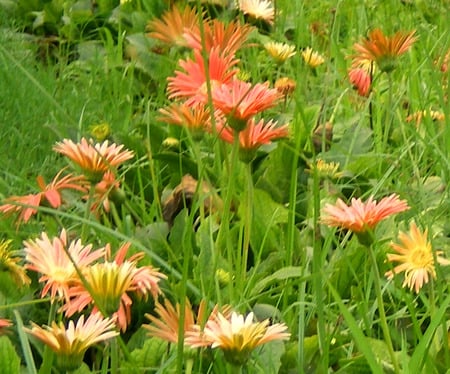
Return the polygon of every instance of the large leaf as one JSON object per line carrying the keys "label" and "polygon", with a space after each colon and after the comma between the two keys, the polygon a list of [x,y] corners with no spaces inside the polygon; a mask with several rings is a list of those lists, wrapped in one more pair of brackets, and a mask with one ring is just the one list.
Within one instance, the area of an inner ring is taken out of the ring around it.
{"label": "large leaf", "polygon": [[16,374],[20,372],[20,359],[15,350],[13,345],[7,336],[2,336],[0,339],[0,347],[1,369],[1,374]]}

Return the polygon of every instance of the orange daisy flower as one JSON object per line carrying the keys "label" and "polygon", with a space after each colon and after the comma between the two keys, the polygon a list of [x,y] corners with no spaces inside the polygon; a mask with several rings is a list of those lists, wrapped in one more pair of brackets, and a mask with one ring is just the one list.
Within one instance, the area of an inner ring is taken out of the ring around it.
{"label": "orange daisy flower", "polygon": [[[158,316],[146,314],[146,317],[153,323],[150,325],[142,325],[149,331],[149,335],[158,337],[171,343],[177,344],[179,340],[179,330],[181,310],[181,306],[177,303],[175,308],[166,298],[164,305],[158,303],[155,308],[155,311]],[[206,320],[206,301],[202,300],[199,305],[197,314],[194,312],[190,302],[186,297],[184,316],[184,325],[183,323],[184,339],[189,333],[196,334],[195,324],[203,324]],[[208,319],[212,318],[217,315],[219,310],[218,306],[215,306]],[[222,309],[222,313],[228,316],[231,310],[229,306],[224,306]]]}
{"label": "orange daisy flower", "polygon": [[[42,274],[38,281],[45,284],[40,297],[45,297],[50,290],[52,302],[56,296],[68,298],[69,287],[79,280],[74,264],[80,269],[82,269],[90,265],[105,254],[105,249],[102,248],[92,251],[92,245],[83,245],[80,240],[73,241],[68,243],[66,231],[63,229],[59,237],[49,239],[48,235],[44,232],[39,239],[24,241],[24,250],[26,255],[25,259],[27,262],[26,268]],[[70,259],[67,253],[70,253]]]}
{"label": "orange daisy flower", "polygon": [[220,313],[207,321],[204,329],[196,325],[197,334],[193,334],[189,332],[186,341],[191,347],[203,347],[220,348],[223,352],[225,357],[230,363],[240,366],[247,362],[251,353],[256,347],[274,340],[288,340],[291,334],[287,332],[287,326],[283,323],[277,323],[270,325],[269,319],[259,322],[254,322],[254,317],[252,312],[245,316],[233,312],[227,317]]}
{"label": "orange daisy flower", "polygon": [[182,60],[179,64],[183,71],[175,71],[175,77],[169,77],[168,89],[169,99],[173,99],[180,98],[187,99],[186,104],[190,106],[198,102],[207,102],[206,91],[206,81],[209,80],[213,88],[221,84],[230,82],[233,76],[239,71],[233,68],[239,61],[232,55],[227,55],[221,54],[217,48],[213,48],[210,52],[209,57],[209,68],[207,73],[201,52],[197,50],[194,51],[194,60]]}
{"label": "orange daisy flower", "polygon": [[250,33],[253,29],[250,25],[246,24],[242,25],[237,21],[226,24],[216,18],[210,22],[204,23],[204,42],[202,42],[202,38],[198,25],[197,27],[185,30],[184,37],[189,47],[199,51],[203,49],[203,43],[208,54],[214,47],[223,55],[234,55],[239,48],[245,43]]}
{"label": "orange daisy flower", "polygon": [[44,204],[47,204],[55,209],[60,207],[62,204],[62,191],[66,189],[76,190],[82,192],[87,192],[87,183],[83,176],[75,176],[69,174],[60,178],[64,169],[62,169],[54,178],[50,184],[46,185],[42,176],[37,177],[37,184],[41,191],[36,194],[30,194],[23,196],[11,196],[4,201],[7,203],[0,206],[0,211],[6,215],[18,213],[17,223],[26,222],[34,215],[38,213],[38,207]]}
{"label": "orange daisy flower", "polygon": [[87,319],[82,315],[76,323],[69,321],[68,326],[64,326],[63,322],[52,322],[51,326],[45,326],[43,328],[32,322],[32,329],[25,328],[25,331],[38,339],[51,348],[56,354],[56,366],[63,372],[70,372],[79,368],[82,363],[84,355],[88,348],[98,343],[112,338],[120,334],[115,329],[115,320],[101,317],[100,313],[95,313],[90,315]]}
{"label": "orange daisy flower", "polygon": [[352,198],[350,207],[339,198],[335,205],[326,204],[322,211],[325,215],[321,218],[321,222],[329,226],[340,227],[351,230],[356,233],[364,232],[370,229],[371,230],[381,221],[394,214],[408,210],[410,208],[405,200],[400,200],[398,194],[393,194],[382,199],[378,202],[371,196],[365,203],[360,199]]}
{"label": "orange daisy flower", "polygon": [[403,32],[397,32],[393,37],[386,37],[380,29],[375,29],[369,33],[369,37],[360,42],[354,44],[354,48],[357,53],[354,57],[354,60],[357,65],[359,61],[369,60],[376,62],[381,71],[388,72],[392,71],[396,65],[396,58],[407,52],[417,39],[415,35],[415,30],[407,33]]}
{"label": "orange daisy flower", "polygon": [[[407,286],[410,290],[414,289],[417,294],[424,284],[428,283],[430,276],[436,279],[436,273],[432,246],[428,239],[428,230],[421,232],[413,221],[410,225],[410,229],[408,233],[402,232],[399,233],[399,239],[402,244],[391,243],[391,247],[398,253],[391,253],[387,254],[387,260],[391,262],[396,262],[400,263],[391,270],[385,273],[388,279],[392,279],[397,273],[405,272],[404,278],[403,287]],[[442,251],[438,251],[435,255],[438,263],[442,265],[450,265],[450,261],[441,257]]]}
{"label": "orange daisy flower", "polygon": [[66,139],[56,144],[53,149],[58,152],[66,156],[79,166],[85,172],[86,176],[90,181],[95,182],[100,181],[104,173],[111,169],[117,167],[124,162],[134,157],[133,151],[123,150],[124,145],[109,144],[108,139],[102,143],[94,143],[83,138],[79,143],[74,143],[72,140]]}
{"label": "orange daisy flower", "polygon": [[244,129],[247,121],[253,116],[263,111],[276,105],[282,96],[278,90],[269,88],[269,83],[258,83],[254,85],[234,78],[229,84],[223,84],[215,88],[212,93],[212,97],[214,106],[226,115],[230,126],[235,130],[240,131]]}
{"label": "orange daisy flower", "polygon": [[189,45],[184,35],[185,32],[197,28],[200,18],[195,9],[186,6],[182,12],[176,5],[169,10],[165,12],[160,19],[156,19],[151,21],[147,24],[148,36],[159,40],[170,45],[187,46]]}
{"label": "orange daisy flower", "polygon": [[[83,274],[93,293],[93,296],[80,280],[68,290],[69,301],[63,306],[62,310],[69,316],[81,311],[87,306],[95,302],[99,304],[94,306],[93,311],[99,311],[99,305],[101,310],[116,317],[118,325],[124,332],[131,321],[131,310],[132,300],[128,293],[133,292],[140,296],[146,297],[150,292],[155,299],[161,291],[157,283],[166,276],[150,266],[137,267],[137,261],[143,257],[143,253],[136,254],[127,260],[123,259],[131,244],[132,243],[125,243],[118,251],[114,260],[95,264],[83,270]],[[110,251],[109,245],[106,245],[106,252]]]}
{"label": "orange daisy flower", "polygon": [[275,15],[275,10],[271,0],[238,0],[238,6],[239,10],[245,15],[249,16],[256,20],[262,20],[266,22],[271,25],[273,24]]}

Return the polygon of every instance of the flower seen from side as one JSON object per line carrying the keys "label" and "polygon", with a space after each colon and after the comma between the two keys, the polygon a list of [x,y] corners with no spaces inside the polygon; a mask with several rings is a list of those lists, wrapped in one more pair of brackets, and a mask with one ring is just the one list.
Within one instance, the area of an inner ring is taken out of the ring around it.
{"label": "flower seen from side", "polygon": [[147,25],[148,37],[157,39],[167,44],[187,47],[188,43],[184,36],[185,30],[192,30],[198,27],[198,23],[200,18],[195,9],[186,6],[182,11],[176,5],[163,14],[161,18],[150,21]]}
{"label": "flower seen from side", "polygon": [[417,226],[415,222],[411,222],[409,232],[400,232],[398,238],[401,244],[391,243],[391,248],[397,253],[391,253],[387,254],[387,261],[394,263],[398,263],[393,269],[386,272],[385,275],[388,279],[392,279],[397,274],[404,272],[404,276],[403,287],[407,287],[417,293],[419,292],[423,285],[429,282],[430,278],[436,278],[435,259],[441,265],[450,265],[450,261],[440,256],[443,251],[438,251],[433,255],[432,245],[428,238],[428,230],[426,229],[422,232]]}
{"label": "flower seen from side", "polygon": [[359,43],[354,43],[354,49],[357,54],[353,57],[355,63],[358,64],[358,61],[369,60],[374,62],[377,64],[381,71],[389,72],[396,68],[397,58],[408,51],[417,39],[415,35],[415,30],[410,32],[402,32],[400,31],[391,37],[386,36],[380,29],[375,29],[370,32],[368,38],[363,40]]}
{"label": "flower seen from side", "polygon": [[44,231],[39,239],[24,241],[25,259],[27,263],[25,267],[40,274],[39,282],[45,283],[41,295],[43,298],[49,293],[53,302],[57,296],[60,297],[68,298],[68,291],[70,287],[78,281],[78,275],[74,263],[80,271],[90,265],[96,260],[103,256],[105,252],[103,247],[92,251],[92,245],[83,245],[79,239],[68,243],[66,230],[63,229],[58,237],[50,239]]}
{"label": "flower seen from side", "polygon": [[69,139],[65,139],[54,146],[55,151],[64,155],[81,168],[87,179],[92,182],[97,183],[102,179],[104,173],[117,167],[126,161],[134,157],[134,152],[127,150],[123,150],[124,146],[113,143],[109,144],[108,139],[101,143],[95,143],[83,137],[78,144]]}
{"label": "flower seen from side", "polygon": [[312,49],[311,47],[307,47],[301,53],[302,57],[306,64],[312,68],[315,68],[323,64],[325,61],[324,57],[320,54]]}
{"label": "flower seen from side", "polygon": [[275,82],[274,87],[283,95],[285,99],[290,96],[292,95],[296,88],[296,81],[288,77],[281,77],[283,78],[278,78]]}
{"label": "flower seen from side", "polygon": [[231,83],[222,85],[215,88],[212,93],[213,105],[218,109],[228,118],[228,125],[237,131],[242,131],[245,127],[248,120],[255,115],[263,111],[276,105],[282,97],[278,90],[270,88],[268,83],[258,83],[253,85],[235,78]]}
{"label": "flower seen from side", "polygon": [[203,329],[199,326],[195,329],[199,332],[195,334],[189,333],[186,341],[189,346],[194,347],[204,347],[219,348],[222,350],[227,361],[236,366],[241,366],[247,362],[253,350],[260,345],[276,340],[288,340],[291,334],[287,332],[287,326],[283,323],[277,323],[269,325],[269,319],[259,322],[255,322],[253,313],[250,313],[246,316],[232,312],[230,316],[226,317],[222,313],[218,313],[214,318],[209,319]]}
{"label": "flower seen from side", "polygon": [[248,16],[256,20],[261,20],[266,22],[271,25],[274,21],[275,14],[275,10],[271,0],[238,0],[238,8],[243,14]]}
{"label": "flower seen from side", "polygon": [[349,206],[339,198],[335,205],[326,204],[323,209],[324,214],[321,219],[322,223],[329,226],[345,228],[356,233],[366,232],[368,230],[373,230],[379,222],[394,214],[409,210],[406,200],[401,200],[397,194],[391,194],[377,202],[371,195],[365,203],[359,198],[352,198]]}
{"label": "flower seen from side", "polygon": [[25,331],[38,339],[48,346],[56,355],[56,366],[63,372],[68,372],[78,369],[82,363],[84,355],[88,348],[100,342],[113,338],[119,334],[115,329],[115,320],[108,318],[104,318],[98,313],[93,313],[85,320],[84,314],[75,322],[69,321],[67,327],[61,322],[52,322],[51,326],[47,326],[41,327],[32,322],[32,329],[25,328]]}
{"label": "flower seen from side", "polygon": [[274,42],[269,42],[264,44],[265,49],[274,60],[276,63],[281,64],[285,62],[288,59],[292,57],[296,54],[295,46],[284,43]]}
{"label": "flower seen from side", "polygon": [[[111,209],[111,202],[120,203],[122,202],[125,196],[123,191],[120,188],[120,182],[112,171],[107,171],[103,176],[100,182],[96,183],[94,189],[94,193],[92,197],[91,211],[96,212],[102,207],[105,212],[109,213]],[[89,199],[89,195],[85,195],[84,198]]]}
{"label": "flower seen from side", "polygon": [[27,285],[31,283],[30,279],[27,275],[23,266],[19,265],[19,262],[23,259],[18,256],[18,252],[11,249],[12,240],[0,240],[0,272],[7,272],[15,282],[19,286]]}
{"label": "flower seen from side", "polygon": [[371,74],[366,71],[366,69],[357,67],[355,68],[351,68],[348,72],[349,81],[352,85],[354,89],[356,89],[359,95],[365,97],[369,96],[371,85],[372,79]]}
{"label": "flower seen from side", "polygon": [[0,211],[7,216],[13,214],[18,214],[17,221],[18,225],[22,222],[26,223],[33,215],[37,214],[39,207],[46,205],[56,209],[60,207],[63,203],[62,190],[75,190],[81,192],[87,192],[87,182],[83,176],[75,176],[72,174],[62,176],[62,172],[66,169],[62,169],[54,178],[50,184],[46,184],[42,176],[38,176],[36,179],[40,192],[34,194],[30,194],[22,196],[12,196],[6,199],[4,204],[0,206]]}
{"label": "flower seen from side", "polygon": [[0,318],[0,336],[1,336],[6,333],[7,333],[8,330],[7,329],[12,326],[12,322],[8,319],[2,318]]}

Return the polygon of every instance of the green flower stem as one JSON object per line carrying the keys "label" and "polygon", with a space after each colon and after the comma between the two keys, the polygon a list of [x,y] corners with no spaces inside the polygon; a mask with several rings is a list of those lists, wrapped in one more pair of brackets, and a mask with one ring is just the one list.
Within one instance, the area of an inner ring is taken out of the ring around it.
{"label": "green flower stem", "polygon": [[382,293],[381,285],[379,277],[379,270],[375,254],[372,246],[367,246],[368,249],[370,260],[372,263],[374,274],[374,284],[378,306],[381,327],[383,332],[384,337],[394,369],[395,373],[400,373],[400,369],[394,349],[389,329],[387,322]]}
{"label": "green flower stem", "polygon": [[[53,357],[54,353],[53,352],[48,345],[45,345],[43,354],[43,358],[42,365],[40,369],[40,373],[45,374],[50,374],[52,369]],[[56,312],[57,308],[57,303],[53,301],[50,305],[49,317],[48,318],[47,325],[51,327],[51,323],[55,321]]]}
{"label": "green flower stem", "polygon": [[113,338],[111,341],[110,350],[110,363],[111,361],[110,369],[110,373],[113,374],[117,374],[119,369],[119,351],[117,342],[117,338]]}
{"label": "green flower stem", "polygon": [[[95,184],[91,184],[90,188],[89,189],[89,193],[87,202],[86,207],[83,219],[88,220],[90,216],[93,199],[95,192]],[[80,236],[82,241],[85,242],[87,238],[88,225],[84,223],[83,223],[81,228],[81,232]]]}

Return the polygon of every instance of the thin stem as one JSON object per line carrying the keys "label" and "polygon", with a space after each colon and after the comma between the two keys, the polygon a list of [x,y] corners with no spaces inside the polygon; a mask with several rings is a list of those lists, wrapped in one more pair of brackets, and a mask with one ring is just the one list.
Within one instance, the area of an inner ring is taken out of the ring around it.
{"label": "thin stem", "polygon": [[381,285],[379,277],[379,270],[375,254],[372,246],[368,246],[368,250],[373,269],[374,275],[374,284],[378,306],[381,327],[383,332],[384,337],[394,369],[395,373],[400,373],[400,369],[394,349],[389,329],[387,322],[382,293]]}

